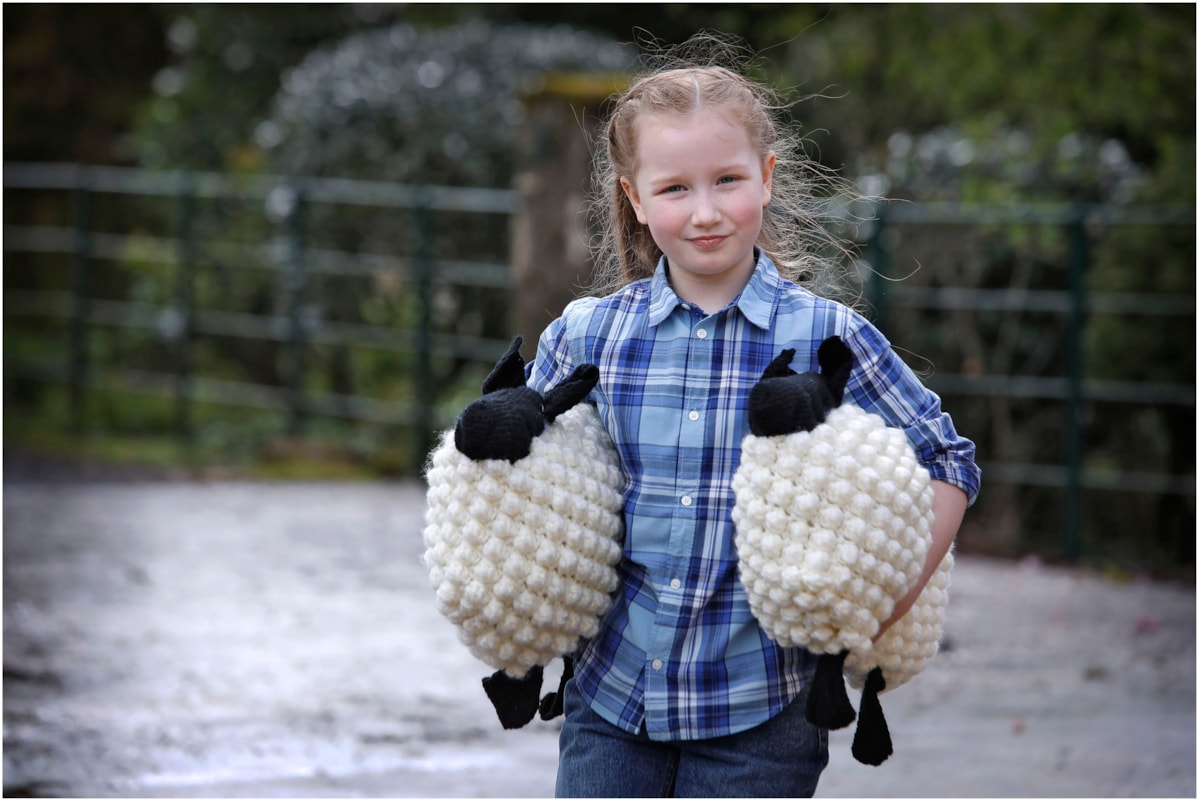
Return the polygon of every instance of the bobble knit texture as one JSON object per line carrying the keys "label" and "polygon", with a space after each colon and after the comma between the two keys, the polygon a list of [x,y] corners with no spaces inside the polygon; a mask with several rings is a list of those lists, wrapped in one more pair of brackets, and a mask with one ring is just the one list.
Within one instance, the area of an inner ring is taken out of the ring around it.
{"label": "bobble knit texture", "polygon": [[810,431],[767,437],[749,435],[743,440],[741,462],[733,481],[736,500],[733,512],[741,580],[747,591],[751,610],[769,636],[783,646],[802,646],[817,654],[850,651],[847,663],[852,682],[878,664],[890,689],[914,675],[938,646],[949,571],[937,573],[917,604],[872,649],[871,638],[902,596],[919,578],[931,540],[933,493],[928,472],[917,461],[904,433],[851,403],[831,410],[824,422]]}
{"label": "bobble knit texture", "polygon": [[949,597],[948,591],[954,560],[952,552],[948,552],[910,610],[889,628],[879,640],[864,650],[852,651],[846,658],[844,672],[852,687],[860,689],[864,686],[867,674],[877,665],[883,672],[887,690],[899,687],[917,675],[938,651]]}
{"label": "bobble knit texture", "polygon": [[456,626],[459,638],[478,659],[516,678],[575,649],[580,638],[595,636],[618,583],[615,567],[621,556],[623,479],[617,455],[593,405],[582,403],[559,415],[532,443],[530,454],[514,463],[493,459],[473,461],[455,449],[453,429],[445,432],[429,463],[423,559],[436,595],[439,612]]}

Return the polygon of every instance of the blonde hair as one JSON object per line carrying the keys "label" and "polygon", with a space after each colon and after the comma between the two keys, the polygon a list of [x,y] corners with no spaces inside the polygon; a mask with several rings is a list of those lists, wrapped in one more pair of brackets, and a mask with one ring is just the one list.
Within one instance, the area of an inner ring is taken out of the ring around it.
{"label": "blonde hair", "polygon": [[826,208],[819,191],[845,192],[846,184],[802,152],[800,140],[780,121],[780,112],[791,105],[780,101],[772,89],[718,62],[739,60],[739,46],[716,34],[699,34],[673,52],[658,55],[661,66],[642,75],[614,99],[603,127],[604,139],[595,150],[590,212],[598,234],[593,241],[593,293],[604,294],[652,275],[662,254],[646,226],[639,223],[621,185],[621,178],[632,178],[636,171],[637,121],[642,114],[687,114],[701,109],[712,110],[745,127],[761,158],[776,154],[770,201],[756,245],[771,258],[784,276],[809,287],[821,284],[825,295],[834,284],[829,276],[845,271],[848,246],[820,222]]}

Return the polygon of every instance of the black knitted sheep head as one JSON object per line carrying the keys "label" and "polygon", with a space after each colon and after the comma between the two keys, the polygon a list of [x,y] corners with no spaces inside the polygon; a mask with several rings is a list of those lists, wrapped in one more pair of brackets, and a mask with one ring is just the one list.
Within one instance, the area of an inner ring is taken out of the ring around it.
{"label": "black knitted sheep head", "polygon": [[532,442],[559,415],[565,412],[587,397],[598,381],[599,374],[596,366],[587,364],[578,366],[568,378],[543,396],[525,385],[524,361],[518,351],[524,339],[518,334],[481,386],[484,395],[469,405],[460,416],[455,427],[455,445],[461,453],[473,460],[503,459],[513,463],[529,454]]}
{"label": "black knitted sheep head", "polygon": [[795,349],[785,349],[765,369],[759,382],[752,388],[749,399],[749,424],[752,434],[759,436],[772,436],[811,430],[824,421],[827,413],[842,403],[845,386],[849,378],[853,364],[853,354],[838,336],[832,336],[823,341],[818,350],[818,363],[822,372],[797,373],[788,366],[795,355]]}

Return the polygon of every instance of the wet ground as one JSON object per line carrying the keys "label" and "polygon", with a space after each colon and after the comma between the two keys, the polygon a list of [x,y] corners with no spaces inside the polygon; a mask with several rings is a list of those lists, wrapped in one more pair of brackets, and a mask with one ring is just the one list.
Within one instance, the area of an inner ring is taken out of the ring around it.
{"label": "wet ground", "polygon": [[[521,731],[502,731],[478,683],[489,669],[471,657],[436,611],[419,556],[424,487],[416,483],[302,484],[179,482],[105,472],[67,475],[7,463],[4,478],[4,796],[173,797],[549,797],[554,789],[557,723],[536,721]],[[835,797],[1196,797],[1195,586],[1141,581],[1119,583],[1069,570],[961,556],[953,578],[947,648],[920,677],[882,698],[895,745],[895,755],[878,769],[859,765],[850,756],[848,731],[831,735],[831,761],[817,795]]]}

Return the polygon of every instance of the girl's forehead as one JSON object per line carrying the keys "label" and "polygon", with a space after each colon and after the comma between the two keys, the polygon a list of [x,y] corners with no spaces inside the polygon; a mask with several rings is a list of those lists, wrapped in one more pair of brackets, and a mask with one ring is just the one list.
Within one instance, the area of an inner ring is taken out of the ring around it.
{"label": "girl's forehead", "polygon": [[740,148],[747,147],[757,154],[758,150],[751,131],[741,122],[727,113],[703,108],[687,112],[645,112],[635,121],[636,157],[639,164],[651,152],[661,156],[684,155],[673,150],[677,146],[705,142],[724,150],[728,147]]}

